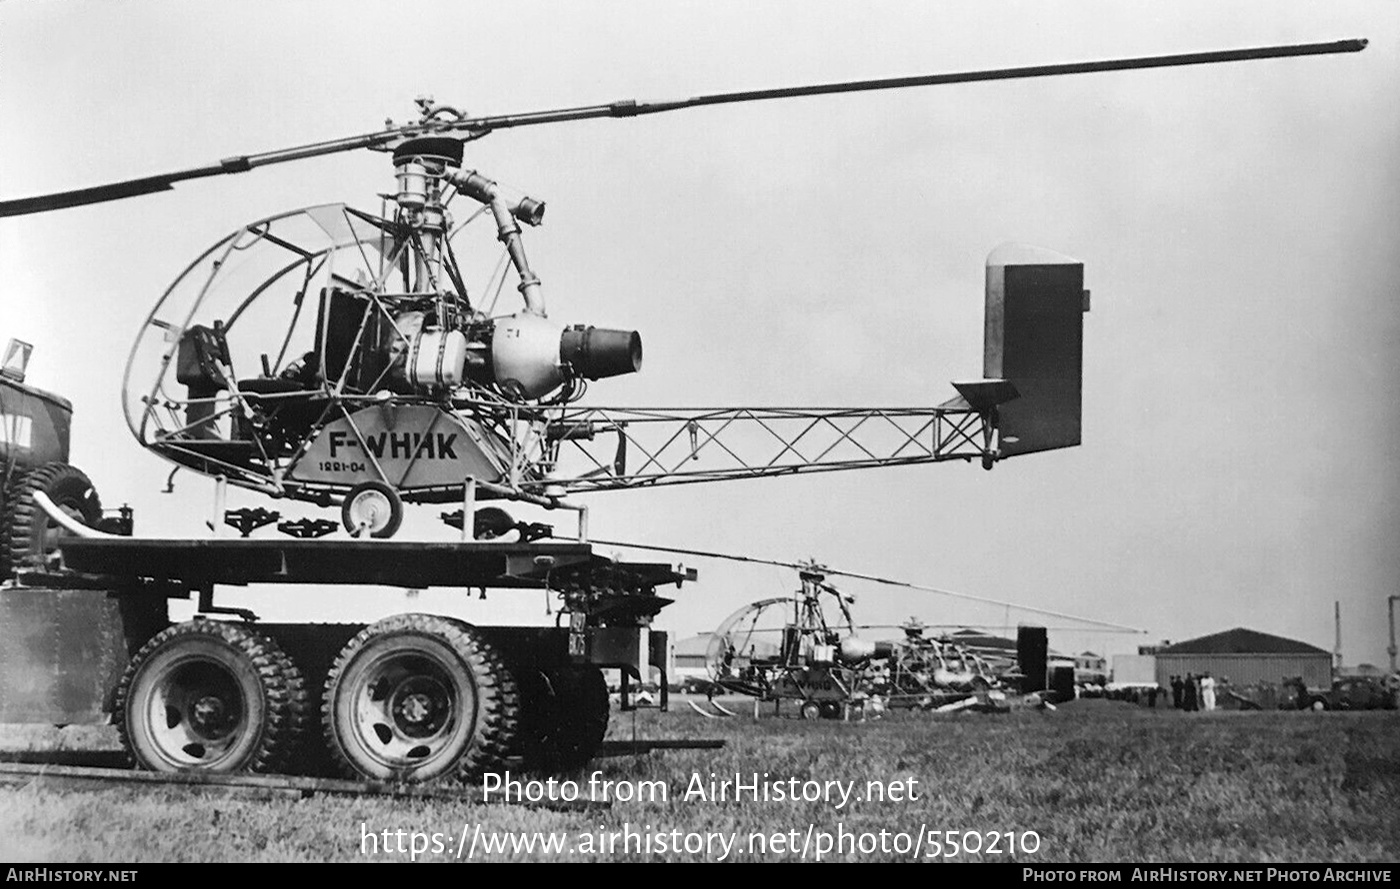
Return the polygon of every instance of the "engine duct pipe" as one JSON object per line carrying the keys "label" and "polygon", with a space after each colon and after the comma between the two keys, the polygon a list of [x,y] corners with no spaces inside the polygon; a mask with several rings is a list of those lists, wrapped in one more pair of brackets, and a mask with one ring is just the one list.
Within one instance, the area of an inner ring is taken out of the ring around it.
{"label": "engine duct pipe", "polygon": [[545,316],[543,297],[540,290],[540,281],[531,270],[525,255],[517,219],[535,227],[542,222],[545,204],[527,197],[512,206],[507,205],[496,183],[473,171],[448,171],[445,177],[462,193],[490,207],[498,229],[498,238],[505,246],[520,279],[518,288],[524,300],[527,313]]}

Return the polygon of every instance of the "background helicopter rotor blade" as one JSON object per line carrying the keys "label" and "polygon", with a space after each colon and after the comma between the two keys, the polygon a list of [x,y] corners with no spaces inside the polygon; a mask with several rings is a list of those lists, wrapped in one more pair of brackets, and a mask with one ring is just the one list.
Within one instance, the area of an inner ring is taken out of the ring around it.
{"label": "background helicopter rotor blade", "polygon": [[841,570],[814,563],[796,563],[708,551],[596,539],[590,537],[588,542],[599,545],[620,547],[768,565],[816,573],[826,576],[841,576],[987,604],[1079,622],[1119,632],[1146,633],[1146,630],[1117,623],[1000,600],[968,594],[866,574]]}
{"label": "background helicopter rotor blade", "polygon": [[399,140],[416,136],[461,134],[464,141],[479,138],[497,129],[607,117],[624,118],[687,108],[786,98],[913,87],[1182,66],[1361,51],[1368,43],[1364,38],[1323,43],[1288,45],[1111,60],[1031,66],[865,80],[712,94],[667,101],[641,102],[632,99],[572,108],[451,120],[434,119],[437,112],[431,112],[420,122],[367,134],[252,155],[230,157],[214,164],[188,170],[88,188],[0,202],[0,217],[18,216],[121,199],[170,190],[176,182],[250,170],[256,167],[364,148],[382,148]]}
{"label": "background helicopter rotor blade", "polygon": [[[935,630],[955,630],[968,629],[989,631],[1012,629],[1008,624],[997,625],[985,623],[965,622],[952,624],[920,624],[921,628]],[[1123,633],[1128,631],[1105,627],[1051,626],[1045,630],[1084,633],[1102,632],[1107,633]],[[852,628],[856,630],[903,630],[908,625],[902,624],[860,624]],[[970,649],[976,649],[978,646],[966,645]]]}

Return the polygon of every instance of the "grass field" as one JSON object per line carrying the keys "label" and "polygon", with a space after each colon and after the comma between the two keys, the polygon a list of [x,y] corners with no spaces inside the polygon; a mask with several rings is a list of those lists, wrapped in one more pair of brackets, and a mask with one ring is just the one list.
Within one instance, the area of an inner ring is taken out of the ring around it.
{"label": "grass field", "polygon": [[[446,801],[332,797],[253,799],[178,789],[57,790],[42,784],[0,789],[0,859],[11,861],[296,861],[453,860],[475,843],[472,859],[579,860],[779,860],[815,859],[900,860],[936,857],[933,830],[944,854],[952,851],[946,831],[976,831],[975,840],[1000,852],[958,855],[950,860],[1089,862],[1395,862],[1400,853],[1400,713],[1171,712],[1106,701],[1080,701],[1051,712],[928,714],[896,713],[868,723],[804,722],[782,718],[704,720],[683,705],[669,713],[614,714],[610,738],[725,738],[725,750],[663,752],[603,760],[576,776],[581,798],[588,799],[590,774],[655,800],[596,802],[582,810]],[[770,788],[770,800],[682,798],[692,781],[755,774]],[[773,800],[774,782],[793,789],[792,780],[853,782],[853,797],[839,810],[840,789],[832,786],[833,801]],[[485,850],[482,842],[540,842],[540,832],[568,845],[568,851]],[[870,782],[918,799],[866,799]]]}

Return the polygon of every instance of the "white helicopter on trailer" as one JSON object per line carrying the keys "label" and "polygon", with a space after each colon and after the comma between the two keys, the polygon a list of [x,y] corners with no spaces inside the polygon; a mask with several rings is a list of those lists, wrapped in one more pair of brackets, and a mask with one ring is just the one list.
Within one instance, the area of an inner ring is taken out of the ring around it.
{"label": "white helicopter on trailer", "polygon": [[[640,371],[643,353],[639,332],[560,323],[547,313],[542,283],[526,256],[521,227],[541,225],[546,205],[463,167],[465,145],[497,130],[602,117],[626,118],[701,106],[849,92],[1358,51],[1365,41],[1350,41],[896,78],[707,95],[665,102],[622,101],[557,110],[478,117],[420,98],[418,121],[358,136],[222,160],[214,165],[42,197],[0,202],[0,216],[19,215],[164,191],[179,182],[358,149],[387,151],[396,178],[374,213],[335,202],[266,217],[236,230],[195,259],[158,300],[131,349],[123,380],[126,419],[139,444],[179,466],[276,497],[341,505],[343,524],[353,533],[388,538],[399,528],[403,503],[449,503],[496,497],[558,507],[573,493],[960,459],[981,461],[986,468],[1011,455],[1078,444],[1081,275],[1077,262],[1045,251],[1001,251],[988,264],[1008,278],[989,282],[986,359],[982,379],[954,384],[959,396],[938,407],[845,409],[740,407],[715,409],[582,407],[589,382]],[[505,249],[498,274],[480,291],[468,291],[458,259],[459,236],[484,219]],[[498,304],[509,266],[523,305],[514,310]],[[324,533],[325,525],[301,525],[288,533]],[[246,534],[258,519],[245,514],[238,522]]]}

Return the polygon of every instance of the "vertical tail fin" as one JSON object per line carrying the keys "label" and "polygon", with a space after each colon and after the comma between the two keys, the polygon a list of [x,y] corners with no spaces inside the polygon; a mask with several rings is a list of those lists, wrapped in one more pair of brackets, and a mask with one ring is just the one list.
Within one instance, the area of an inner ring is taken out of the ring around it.
{"label": "vertical tail fin", "polygon": [[999,406],[1001,453],[1003,457],[1078,445],[1080,441],[1083,355],[1083,314],[1089,310],[1088,292],[1083,289],[1083,263],[1049,250],[1018,244],[1009,244],[996,248],[987,259],[984,378],[1009,380],[1022,397]]}

